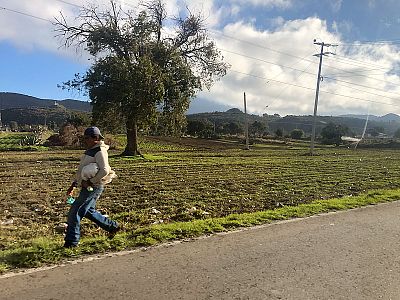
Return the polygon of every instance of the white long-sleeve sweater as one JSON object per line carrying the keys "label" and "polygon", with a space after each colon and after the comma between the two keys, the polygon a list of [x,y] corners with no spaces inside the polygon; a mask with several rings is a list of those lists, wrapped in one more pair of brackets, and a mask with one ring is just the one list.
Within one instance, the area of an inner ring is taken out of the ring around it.
{"label": "white long-sleeve sweater", "polygon": [[81,185],[82,179],[82,169],[86,166],[92,163],[96,163],[98,167],[98,171],[95,176],[89,179],[93,186],[105,185],[110,182],[115,176],[115,172],[111,170],[108,160],[108,152],[109,146],[104,143],[104,141],[100,141],[100,143],[89,149],[85,151],[84,155],[81,158],[79,166],[77,172],[75,176],[75,180],[79,186]]}

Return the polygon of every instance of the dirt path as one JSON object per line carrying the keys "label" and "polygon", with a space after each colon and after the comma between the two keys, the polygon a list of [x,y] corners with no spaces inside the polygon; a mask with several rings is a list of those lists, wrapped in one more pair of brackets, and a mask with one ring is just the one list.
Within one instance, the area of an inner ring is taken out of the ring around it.
{"label": "dirt path", "polygon": [[149,249],[93,261],[67,265],[23,275],[0,277],[0,299],[7,299],[210,299],[400,299],[400,201],[377,206],[280,223],[247,230]]}

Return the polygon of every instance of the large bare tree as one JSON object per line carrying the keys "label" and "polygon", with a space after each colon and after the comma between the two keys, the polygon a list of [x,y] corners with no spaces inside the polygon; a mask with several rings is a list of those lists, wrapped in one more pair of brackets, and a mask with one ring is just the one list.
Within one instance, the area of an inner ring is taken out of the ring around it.
{"label": "large bare tree", "polygon": [[[225,75],[228,67],[214,43],[209,38],[201,15],[188,12],[186,18],[173,18],[174,26],[164,30],[167,14],[162,0],[155,0],[143,5],[139,12],[125,11],[113,0],[111,0],[109,8],[102,10],[94,6],[83,7],[73,24],[69,23],[63,15],[56,18],[56,30],[65,47],[81,47],[87,50],[94,59],[92,65],[85,74],[77,74],[74,79],[63,84],[65,88],[81,89],[87,92],[93,105],[93,116],[96,122],[107,125],[123,124],[127,134],[127,144],[123,155],[139,155],[137,134],[139,127],[147,126],[154,122],[157,116],[162,118],[165,130],[172,133],[184,125],[184,114],[188,108],[191,100],[197,92],[205,88],[210,88],[214,81]],[[168,34],[163,32],[173,32]]]}

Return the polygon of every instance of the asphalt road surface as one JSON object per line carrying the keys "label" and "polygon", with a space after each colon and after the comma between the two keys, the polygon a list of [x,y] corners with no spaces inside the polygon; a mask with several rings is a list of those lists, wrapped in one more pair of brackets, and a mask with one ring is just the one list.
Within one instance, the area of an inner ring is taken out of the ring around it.
{"label": "asphalt road surface", "polygon": [[0,299],[187,299],[400,299],[400,201],[392,203],[278,223],[245,230],[156,247],[76,263],[70,263],[50,269],[37,270],[23,274],[0,276]]}

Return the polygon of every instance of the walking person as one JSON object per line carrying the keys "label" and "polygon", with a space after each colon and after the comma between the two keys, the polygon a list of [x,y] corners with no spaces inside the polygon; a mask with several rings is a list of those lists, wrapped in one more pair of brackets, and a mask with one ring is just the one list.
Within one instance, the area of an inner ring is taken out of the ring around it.
{"label": "walking person", "polygon": [[[68,248],[72,248],[78,245],[80,238],[80,224],[83,217],[87,218],[109,233],[111,238],[121,229],[120,225],[115,221],[110,219],[103,215],[95,209],[97,201],[101,195],[106,184],[110,183],[115,176],[115,172],[111,170],[108,160],[108,152],[109,146],[104,143],[104,138],[101,134],[100,130],[96,127],[89,127],[84,132],[84,140],[87,149],[81,159],[74,181],[67,191],[67,195],[71,195],[74,188],[81,186],[80,194],[72,204],[68,214],[67,227],[64,247]],[[87,169],[94,165],[96,169],[93,173],[93,167],[91,177],[85,173]]]}

